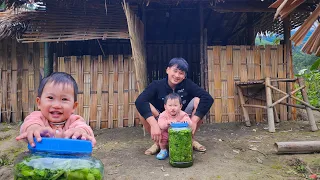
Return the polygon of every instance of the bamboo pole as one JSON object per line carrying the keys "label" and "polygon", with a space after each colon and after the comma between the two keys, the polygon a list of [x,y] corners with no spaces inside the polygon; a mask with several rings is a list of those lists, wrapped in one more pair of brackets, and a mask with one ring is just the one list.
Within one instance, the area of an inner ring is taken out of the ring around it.
{"label": "bamboo pole", "polygon": [[[313,113],[311,108],[307,106],[306,105],[306,109],[309,121],[311,128],[312,131],[317,131],[318,129],[317,125],[316,125]],[[309,104],[309,102],[306,90],[305,89],[301,89],[301,93],[304,101]],[[298,82],[301,87],[305,86],[304,83],[304,82],[303,78],[299,77],[301,78],[298,78]]]}
{"label": "bamboo pole", "polygon": [[[283,20],[284,36],[284,56],[284,60],[286,64],[286,78],[291,78],[292,70],[292,60],[291,56],[292,52],[291,46],[290,33],[291,29],[290,22],[290,15]],[[289,107],[287,107],[287,111],[288,115],[287,114],[288,119],[292,119],[292,113],[293,109]],[[286,91],[289,92],[290,92],[292,88],[292,84],[290,83],[288,83],[286,87]],[[287,103],[292,104],[292,100],[288,98]]]}
{"label": "bamboo pole", "polygon": [[320,152],[320,141],[300,141],[296,142],[276,142],[274,145],[275,149],[278,154],[285,154],[304,153],[311,153]]}
{"label": "bamboo pole", "polygon": [[27,44],[23,44],[24,49],[22,59],[23,66],[22,81],[22,103],[23,113],[23,117],[26,117],[29,113],[28,105],[29,99],[29,91],[28,70],[28,46]]}
{"label": "bamboo pole", "polygon": [[269,132],[275,132],[274,117],[273,111],[273,107],[269,107],[272,105],[272,92],[270,86],[270,78],[268,77],[267,76],[265,80],[266,86],[266,91],[267,107],[268,123]]}
{"label": "bamboo pole", "polygon": [[30,113],[34,111],[34,107],[35,103],[34,104],[35,99],[35,95],[34,72],[34,61],[33,48],[33,44],[28,44],[28,81],[29,89],[28,97],[29,95],[28,109],[28,113]]}
{"label": "bamboo pole", "polygon": [[[23,76],[23,62],[24,58],[23,57],[23,53],[25,50],[24,45],[20,43],[18,43],[17,46],[17,83],[17,115],[16,117],[19,122],[23,121],[23,105],[22,98],[23,100],[22,94]],[[0,80],[1,78],[1,71],[0,73]],[[0,99],[1,97],[1,92],[0,94]],[[0,106],[1,108],[1,104]],[[0,121],[1,123],[1,119]]]}
{"label": "bamboo pole", "polygon": [[114,97],[113,99],[114,93],[114,70],[113,55],[109,55],[108,63],[109,71],[109,78],[108,82],[109,82],[108,88],[109,86],[108,93],[109,91],[108,97],[109,101],[108,112],[108,128],[113,128],[113,118],[114,114],[113,110],[114,106]]}
{"label": "bamboo pole", "polygon": [[[0,89],[0,124],[2,121],[2,112],[3,96],[2,98],[3,94],[3,90],[4,86],[2,86],[2,72],[4,60],[3,56],[0,56],[0,86],[1,84]],[[0,41],[0,54],[3,54],[3,48],[1,47],[6,46],[4,43],[4,41]]]}
{"label": "bamboo pole", "polygon": [[10,123],[11,117],[11,106],[12,102],[11,99],[11,95],[12,83],[13,83],[11,78],[12,76],[12,45],[13,41],[10,39],[6,42],[8,42],[7,47],[6,59],[7,61],[7,71],[5,75],[7,77],[7,81],[6,85],[7,87],[6,94],[4,94],[6,97],[6,104],[5,108],[6,114],[6,122],[9,123]]}
{"label": "bamboo pole", "polygon": [[12,108],[11,116],[12,122],[19,122],[20,120],[21,119],[17,119],[18,109],[18,99],[17,94],[18,76],[18,70],[17,53],[17,43],[16,41],[12,41],[12,50],[11,54],[12,68],[12,74],[11,79],[12,77],[11,96],[11,110]]}
{"label": "bamboo pole", "polygon": [[102,72],[103,83],[102,88],[102,100],[101,109],[102,107],[101,116],[101,128],[108,128],[108,121],[112,121],[109,119],[108,120],[109,106],[109,85],[109,71],[108,60],[109,62],[108,55],[107,57],[103,57],[103,62],[102,60],[103,65]]}
{"label": "bamboo pole", "polygon": [[277,123],[281,122],[280,121],[277,111],[276,106],[273,106],[274,114],[275,118],[275,122]]}
{"label": "bamboo pole", "polygon": [[123,102],[124,96],[123,90],[124,80],[124,74],[123,59],[123,55],[118,54],[118,88],[118,98],[117,96],[118,102],[118,115],[117,113],[118,119],[117,117],[118,121],[117,127],[123,127],[124,123],[123,124],[124,118],[124,100]]}
{"label": "bamboo pole", "polygon": [[147,79],[146,56],[144,38],[144,25],[134,13],[131,9],[128,3],[124,0],[122,5],[126,16],[128,27],[130,37],[130,41],[132,49],[132,54],[134,61],[135,69],[136,81],[137,79],[138,92],[141,93],[145,88],[147,84]]}
{"label": "bamboo pole", "polygon": [[101,129],[101,125],[102,113],[102,104],[107,102],[102,101],[102,95],[103,77],[103,61],[103,57],[105,57],[105,53],[102,58],[101,54],[99,57],[98,55],[98,68],[97,91],[97,116],[96,129]]}
{"label": "bamboo pole", "polygon": [[244,105],[245,105],[245,102],[243,94],[241,89],[238,85],[237,87],[238,93],[239,94],[240,102],[243,113],[246,126],[250,127],[251,125],[248,112]]}
{"label": "bamboo pole", "polygon": [[90,122],[90,87],[91,81],[90,76],[90,72],[91,56],[87,55],[84,56],[83,71],[84,84],[83,95],[83,117],[86,122],[86,123],[91,125]]}
{"label": "bamboo pole", "polygon": [[89,103],[90,109],[90,116],[89,114],[90,121],[90,125],[93,129],[97,129],[97,117],[98,107],[97,90],[98,72],[98,57],[92,57],[92,59],[90,62],[90,89],[89,93],[90,99],[90,105]]}
{"label": "bamboo pole", "polygon": [[242,105],[245,107],[250,107],[263,109],[267,109],[266,106],[259,105],[247,104]]}

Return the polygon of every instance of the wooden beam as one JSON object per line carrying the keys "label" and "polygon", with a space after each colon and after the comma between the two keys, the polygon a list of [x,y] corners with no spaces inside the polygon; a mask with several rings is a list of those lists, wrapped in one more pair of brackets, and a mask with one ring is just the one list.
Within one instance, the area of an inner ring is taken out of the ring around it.
{"label": "wooden beam", "polygon": [[[258,3],[248,3],[246,4],[242,2],[238,2],[240,3],[224,3],[220,5],[214,6],[212,7],[215,11],[223,13],[234,12],[276,12],[277,9],[272,8],[268,8],[270,4],[271,3],[256,2]],[[308,4],[305,4],[301,5],[297,8],[296,8],[295,12],[307,12],[308,10]]]}
{"label": "wooden beam", "polygon": [[[203,14],[203,6],[201,2],[199,4],[199,20],[200,36],[200,66],[203,71],[205,69],[204,60],[205,62],[204,57],[204,39],[203,35],[204,35],[203,31],[204,27]],[[200,71],[201,83],[201,87],[204,88],[205,88],[205,73]]]}
{"label": "wooden beam", "polygon": [[125,13],[127,21],[130,38],[130,40],[132,51],[132,55],[134,63],[136,79],[136,82],[139,95],[144,90],[147,84],[147,76],[146,59],[146,55],[144,39],[144,25],[142,22],[135,14],[132,10],[128,3],[127,4],[125,0],[122,1],[123,9]]}
{"label": "wooden beam", "polygon": [[[293,78],[292,75],[292,60],[291,55],[292,53],[290,35],[291,28],[290,23],[290,15],[283,20],[284,38],[284,60],[286,64],[286,78]],[[293,109],[291,107],[287,107],[287,116],[289,120],[292,119],[292,113]],[[290,83],[288,83],[286,87],[286,91],[289,92],[290,92],[292,88],[292,84]],[[293,104],[292,99],[288,98],[287,101],[288,104]]]}

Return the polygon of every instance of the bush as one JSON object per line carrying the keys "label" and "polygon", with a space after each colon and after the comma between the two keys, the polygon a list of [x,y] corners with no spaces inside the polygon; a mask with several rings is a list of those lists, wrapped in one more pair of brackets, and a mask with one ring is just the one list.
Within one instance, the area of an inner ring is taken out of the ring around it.
{"label": "bush", "polygon": [[[318,70],[310,70],[302,69],[297,76],[299,76],[304,78],[307,89],[308,98],[311,105],[315,106],[316,107],[320,107],[320,71]],[[299,94],[297,95],[301,100],[302,98],[301,93],[297,93]]]}

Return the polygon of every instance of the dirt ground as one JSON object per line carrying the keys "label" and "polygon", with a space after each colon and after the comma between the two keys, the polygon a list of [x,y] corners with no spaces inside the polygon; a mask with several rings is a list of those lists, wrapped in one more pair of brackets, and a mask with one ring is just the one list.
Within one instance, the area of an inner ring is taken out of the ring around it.
{"label": "dirt ground", "polygon": [[[108,129],[95,131],[96,138],[98,142],[93,155],[98,158],[103,162],[105,168],[104,179],[111,179],[187,179],[193,180],[198,179],[246,179],[250,180],[261,179],[307,179],[311,173],[320,174],[320,158],[319,154],[307,154],[279,155],[275,153],[274,142],[288,141],[319,140],[320,131],[315,132],[311,132],[307,121],[292,121],[288,122],[282,122],[276,125],[276,133],[269,133],[267,129],[267,123],[256,124],[251,127],[246,127],[242,124],[238,123],[203,125],[197,133],[196,137],[207,149],[207,153],[194,152],[194,166],[187,168],[174,168],[170,166],[168,160],[160,161],[153,156],[147,156],[143,154],[144,150],[152,144],[149,135],[144,136],[141,127],[136,127],[113,129]],[[13,179],[12,171],[13,169],[13,163],[18,154],[27,150],[26,144],[22,142],[16,142],[14,139],[18,132],[18,125],[2,124],[0,126],[0,180],[6,180]],[[320,113],[315,113],[318,125],[320,128]]]}

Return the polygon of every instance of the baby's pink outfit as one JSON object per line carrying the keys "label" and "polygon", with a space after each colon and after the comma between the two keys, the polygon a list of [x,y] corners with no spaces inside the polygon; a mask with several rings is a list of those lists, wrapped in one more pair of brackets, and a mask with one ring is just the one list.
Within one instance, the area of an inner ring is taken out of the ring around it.
{"label": "baby's pink outfit", "polygon": [[[51,127],[47,119],[42,115],[41,111],[34,111],[26,117],[20,129],[20,134],[24,133],[30,125],[37,124],[43,127]],[[63,128],[62,127],[62,132],[64,132],[69,129],[76,128],[81,128],[87,132],[90,136],[94,137],[93,131],[89,125],[87,125],[85,121],[81,116],[72,114],[66,121],[66,122]]]}
{"label": "baby's pink outfit", "polygon": [[192,122],[188,114],[183,111],[180,111],[177,115],[173,117],[166,111],[164,111],[159,115],[158,122],[159,126],[161,130],[161,142],[159,142],[163,145],[167,145],[168,143],[168,129],[171,122],[187,122],[191,127]]}

